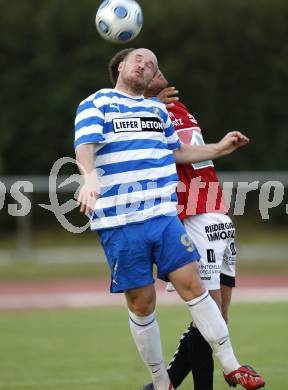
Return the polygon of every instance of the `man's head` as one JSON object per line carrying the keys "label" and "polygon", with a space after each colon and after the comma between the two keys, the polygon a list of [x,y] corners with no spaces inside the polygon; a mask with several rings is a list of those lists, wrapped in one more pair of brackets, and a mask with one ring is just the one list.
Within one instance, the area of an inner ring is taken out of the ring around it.
{"label": "man's head", "polygon": [[[116,54],[110,62],[109,67],[109,71],[112,83],[116,81],[116,88],[134,94],[142,94],[147,85],[149,84],[155,75],[158,69],[158,63],[155,54],[151,51],[142,47],[141,49],[127,49]],[[118,77],[116,76],[118,71]]]}
{"label": "man's head", "polygon": [[168,85],[168,81],[167,80],[159,69],[158,70],[152,80],[147,86],[144,93],[146,97],[152,97],[157,96],[165,87],[166,89]]}

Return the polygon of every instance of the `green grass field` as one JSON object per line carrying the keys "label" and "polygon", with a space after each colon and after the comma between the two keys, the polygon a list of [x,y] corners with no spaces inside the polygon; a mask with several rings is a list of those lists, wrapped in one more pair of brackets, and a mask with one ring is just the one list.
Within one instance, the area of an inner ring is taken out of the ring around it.
{"label": "green grass field", "polygon": [[[42,311],[10,313],[0,313],[0,389],[7,390],[74,390],[142,390],[141,386],[149,380],[148,372],[141,361],[130,336],[125,308],[96,308],[92,310]],[[231,336],[239,358],[242,362],[250,364],[260,370],[267,379],[267,390],[287,390],[288,386],[287,369],[288,371],[287,354],[288,303],[278,304],[232,304],[230,319]],[[177,344],[177,337],[189,322],[188,310],[180,306],[158,307],[158,318],[162,333],[162,339],[167,362]],[[217,363],[215,374],[215,390],[229,389],[223,380],[221,372]],[[191,381],[189,377],[180,389],[193,389]]]}

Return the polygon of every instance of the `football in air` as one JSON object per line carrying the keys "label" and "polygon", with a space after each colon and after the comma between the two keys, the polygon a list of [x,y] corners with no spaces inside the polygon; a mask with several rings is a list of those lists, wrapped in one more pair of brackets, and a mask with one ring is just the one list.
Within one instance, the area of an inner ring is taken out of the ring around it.
{"label": "football in air", "polygon": [[97,11],[95,21],[97,30],[102,37],[107,40],[114,43],[127,43],[135,39],[141,30],[143,23],[143,14],[140,5],[134,0],[104,0],[100,5]]}

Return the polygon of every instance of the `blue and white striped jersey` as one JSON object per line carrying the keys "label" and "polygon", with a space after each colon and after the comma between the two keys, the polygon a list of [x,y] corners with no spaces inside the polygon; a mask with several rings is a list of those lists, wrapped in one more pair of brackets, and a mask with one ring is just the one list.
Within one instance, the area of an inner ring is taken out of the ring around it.
{"label": "blue and white striped jersey", "polygon": [[177,201],[176,188],[178,180],[174,157],[172,151],[180,147],[180,142],[168,115],[165,105],[156,99],[146,99],[142,96],[131,96],[114,89],[101,89],[80,103],[75,120],[75,150],[80,144],[96,143],[95,164],[99,176],[101,193],[91,217],[91,230],[110,228],[142,221],[161,215],[177,215]]}

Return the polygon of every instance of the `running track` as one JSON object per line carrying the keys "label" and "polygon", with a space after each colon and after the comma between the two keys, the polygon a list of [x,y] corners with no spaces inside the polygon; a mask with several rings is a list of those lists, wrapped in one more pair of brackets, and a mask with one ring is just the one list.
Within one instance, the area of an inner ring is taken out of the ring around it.
{"label": "running track", "polygon": [[[109,294],[109,282],[101,280],[68,280],[70,281],[40,282],[10,282],[0,283],[0,310],[19,310],[36,309],[69,308],[108,306],[122,305],[125,303],[122,294]],[[237,279],[237,287],[233,292],[233,302],[257,302],[288,301],[288,275],[252,275],[239,275]],[[156,282],[158,304],[173,304],[182,302],[176,293],[167,293],[165,290],[165,284],[161,282]]]}

